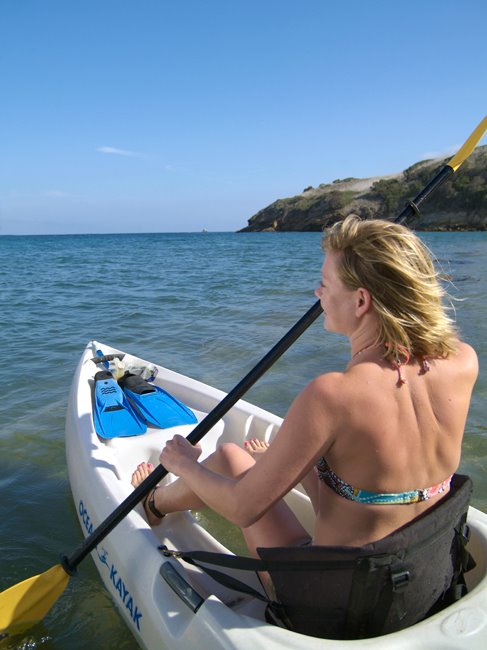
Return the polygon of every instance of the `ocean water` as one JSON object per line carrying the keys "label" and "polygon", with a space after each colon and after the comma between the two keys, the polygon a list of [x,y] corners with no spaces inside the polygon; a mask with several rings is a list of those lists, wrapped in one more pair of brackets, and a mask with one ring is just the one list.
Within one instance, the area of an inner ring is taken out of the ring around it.
{"label": "ocean water", "polygon": [[[72,552],[83,539],[69,490],[64,451],[64,420],[70,383],[82,349],[92,337],[229,391],[316,301],[312,291],[319,281],[322,258],[319,233],[199,233],[185,234],[0,237],[0,344],[3,351],[0,372],[0,591],[58,563],[60,554]],[[461,469],[472,476],[475,485],[473,505],[487,510],[487,434],[485,401],[487,394],[487,282],[485,272],[487,233],[423,233],[422,237],[437,255],[445,271],[452,276],[457,321],[465,339],[477,348],[481,369],[466,429]],[[131,650],[138,647],[102,586],[90,558],[86,558],[47,618],[23,635],[0,643],[1,650],[26,649],[76,650],[85,648]],[[319,318],[249,392],[247,399],[283,416],[292,398],[315,374],[345,367],[349,347],[342,338],[324,332]]]}

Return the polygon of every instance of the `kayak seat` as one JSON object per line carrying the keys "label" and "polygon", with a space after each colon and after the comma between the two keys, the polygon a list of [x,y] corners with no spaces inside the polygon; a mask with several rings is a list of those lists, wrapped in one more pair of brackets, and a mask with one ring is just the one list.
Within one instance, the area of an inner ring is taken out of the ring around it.
{"label": "kayak seat", "polygon": [[309,636],[334,639],[360,639],[391,633],[411,626],[454,602],[466,593],[464,573],[476,566],[466,548],[469,536],[466,521],[472,486],[470,477],[455,474],[448,494],[422,515],[381,540],[360,547],[324,546],[258,548],[261,560],[195,551],[177,553],[177,557],[194,564],[228,586],[249,593],[248,586],[237,585],[234,579],[220,571],[209,569],[208,564],[227,568],[270,572],[276,596],[268,599],[267,612],[268,621]]}
{"label": "kayak seat", "polygon": [[[472,488],[471,478],[455,474],[449,493],[421,516],[381,540],[357,548],[312,546],[301,548],[257,549],[264,560],[292,560],[303,564],[303,572],[270,571],[279,603],[284,606],[284,616],[294,630],[315,636],[342,639],[366,638],[391,633],[411,626],[459,599],[466,591],[463,573],[475,566],[466,549],[469,534],[466,519]],[[319,561],[331,565],[322,571],[306,568],[306,563]]]}

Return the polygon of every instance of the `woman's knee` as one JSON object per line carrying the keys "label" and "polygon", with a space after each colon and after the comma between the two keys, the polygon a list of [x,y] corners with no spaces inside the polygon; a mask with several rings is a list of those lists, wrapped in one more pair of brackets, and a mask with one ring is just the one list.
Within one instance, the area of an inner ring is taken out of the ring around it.
{"label": "woman's knee", "polygon": [[241,447],[236,444],[228,441],[227,443],[223,443],[217,447],[216,454],[218,455],[219,461],[223,470],[230,475],[234,476],[238,476],[252,467],[255,462],[251,456]]}

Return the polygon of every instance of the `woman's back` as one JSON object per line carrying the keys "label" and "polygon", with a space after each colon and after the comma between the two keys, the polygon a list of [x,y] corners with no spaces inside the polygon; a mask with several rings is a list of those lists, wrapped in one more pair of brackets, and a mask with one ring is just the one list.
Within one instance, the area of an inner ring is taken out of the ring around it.
{"label": "woman's back", "polygon": [[[374,493],[398,493],[427,488],[440,484],[455,472],[460,461],[461,445],[471,392],[477,373],[477,360],[473,348],[460,342],[457,351],[446,359],[430,360],[427,367],[415,361],[403,366],[398,371],[382,358],[379,349],[371,349],[359,359],[350,363],[347,372],[334,376],[335,385],[332,398],[335,403],[333,422],[324,422],[324,427],[331,426],[331,434],[326,443],[324,455],[330,470],[344,482],[355,488]],[[320,480],[319,513],[314,541],[320,544],[364,544],[384,536],[413,519],[436,502],[447,489],[428,500],[398,505],[371,505],[347,500]]]}

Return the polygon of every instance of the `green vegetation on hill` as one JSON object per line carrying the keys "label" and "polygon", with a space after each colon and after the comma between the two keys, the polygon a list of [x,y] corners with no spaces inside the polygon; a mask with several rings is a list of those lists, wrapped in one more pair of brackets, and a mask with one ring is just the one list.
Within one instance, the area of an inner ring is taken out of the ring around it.
{"label": "green vegetation on hill", "polygon": [[[308,187],[301,194],[294,197],[279,199],[250,218],[247,227],[240,232],[261,231],[321,231],[323,227],[351,213],[357,214],[364,218],[393,218],[411,200],[420,192],[449,159],[441,160],[427,160],[416,163],[399,174],[375,179],[360,179],[354,178],[338,179],[329,184],[321,184],[318,188]],[[418,230],[487,230],[487,145],[477,148],[459,170],[438,189],[421,207],[421,216],[415,225]]]}

